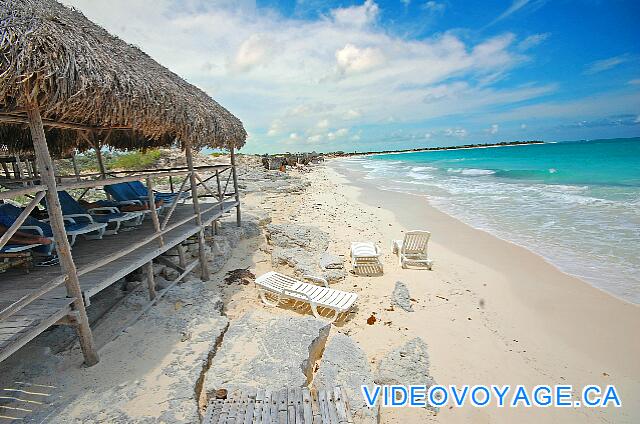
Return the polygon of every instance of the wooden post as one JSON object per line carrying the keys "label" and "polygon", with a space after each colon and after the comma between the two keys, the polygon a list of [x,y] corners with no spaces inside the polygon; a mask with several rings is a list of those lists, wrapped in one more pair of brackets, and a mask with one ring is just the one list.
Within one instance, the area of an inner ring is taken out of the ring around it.
{"label": "wooden post", "polygon": [[221,210],[223,210],[223,206],[224,196],[222,192],[222,189],[220,179],[219,172],[216,168],[215,176],[216,178],[218,197],[218,201],[220,202],[220,206]]}
{"label": "wooden post", "polygon": [[[14,155],[15,159],[17,174],[17,178],[19,179],[23,179],[23,175],[21,163],[19,155]],[[22,182],[23,187],[27,187],[27,182]]]}
{"label": "wooden post", "polygon": [[94,149],[96,152],[97,161],[99,166],[99,170],[102,179],[106,179],[106,170],[101,152],[101,148],[98,142],[94,142]]}
{"label": "wooden post", "polygon": [[184,247],[181,243],[176,246],[176,248],[178,253],[179,261],[179,266],[184,269],[186,266],[186,258],[184,248]]}
{"label": "wooden post", "polygon": [[[148,176],[146,179],[147,183],[148,199],[149,207],[154,227],[156,234],[160,233],[161,229],[157,211],[155,203],[155,195],[154,197],[152,178]],[[164,245],[164,240],[162,234],[159,238],[160,247]]]}
{"label": "wooden post", "polygon": [[156,297],[156,292],[154,274],[153,265],[153,261],[149,261],[146,265],[147,276],[147,280],[149,295],[150,300],[154,300]]}
{"label": "wooden post", "polygon": [[169,179],[170,189],[171,193],[174,193],[174,189],[173,180],[172,176],[170,174]]}
{"label": "wooden post", "polygon": [[75,152],[73,152],[71,156],[71,159],[74,170],[75,178],[76,176],[76,181],[80,181],[80,175],[79,171],[75,157]]}
{"label": "wooden post", "polygon": [[189,175],[192,194],[192,198],[196,222],[200,229],[198,234],[199,252],[199,257],[201,268],[201,279],[205,281],[209,280],[210,275],[206,259],[204,231],[197,192],[197,187],[195,173],[193,163],[193,158],[191,145],[189,141],[184,142],[185,152],[188,170],[191,171]]}
{"label": "wooden post", "polygon": [[237,227],[241,226],[241,219],[240,198],[238,184],[237,174],[236,169],[235,152],[233,146],[230,151],[230,154],[232,170],[233,179],[235,194],[235,198],[237,202]]}
{"label": "wooden post", "polygon": [[31,103],[27,110],[31,134],[41,177],[41,183],[47,186],[47,202],[50,221],[61,266],[67,277],[65,282],[68,295],[74,298],[73,306],[78,315],[76,328],[79,336],[80,344],[84,357],[86,366],[91,366],[97,363],[99,359],[94,343],[86,312],[85,306],[75,264],[72,257],[70,247],[65,230],[63,217],[57,191],[52,161],[50,157],[43,127],[42,120],[37,104]]}

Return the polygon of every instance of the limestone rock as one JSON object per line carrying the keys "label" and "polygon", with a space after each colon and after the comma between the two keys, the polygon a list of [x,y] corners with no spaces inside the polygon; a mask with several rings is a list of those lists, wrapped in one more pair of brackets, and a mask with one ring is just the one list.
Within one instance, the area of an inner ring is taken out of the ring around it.
{"label": "limestone rock", "polygon": [[286,317],[263,313],[251,312],[232,322],[205,378],[205,392],[210,393],[219,388],[230,390],[239,389],[260,388],[277,390],[287,386],[306,386],[311,376],[312,367],[328,336],[330,323],[306,317]]}
{"label": "limestone rock", "polygon": [[314,385],[318,387],[331,388],[339,385],[346,391],[355,421],[363,423],[374,423],[377,419],[377,410],[369,409],[364,402],[361,390],[362,384],[372,387],[374,383],[368,360],[364,352],[354,340],[348,336],[338,332],[328,342],[319,365],[319,369],[314,379]]}
{"label": "limestone rock", "polygon": [[413,308],[411,303],[410,296],[408,289],[404,283],[400,281],[396,281],[395,287],[393,293],[393,303],[408,312],[413,312]]}
{"label": "limestone rock", "polygon": [[426,343],[420,338],[416,337],[400,347],[391,351],[380,361],[376,377],[376,384],[401,384],[405,385],[418,384],[425,384],[429,386],[434,383],[432,378],[429,374],[429,360]]}
{"label": "limestone rock", "polygon": [[318,228],[294,224],[269,224],[267,227],[267,238],[271,244],[275,246],[289,248],[298,247],[319,253],[325,252],[328,248],[330,239],[328,234]]}

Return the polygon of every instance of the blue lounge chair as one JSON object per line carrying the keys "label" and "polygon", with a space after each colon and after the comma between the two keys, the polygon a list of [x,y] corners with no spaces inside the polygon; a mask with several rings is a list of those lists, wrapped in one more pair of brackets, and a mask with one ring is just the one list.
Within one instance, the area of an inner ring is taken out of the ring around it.
{"label": "blue lounge chair", "polygon": [[[128,183],[132,190],[141,197],[139,198],[148,199],[148,189],[142,182],[138,181],[132,181]],[[156,199],[160,199],[170,203],[174,201],[174,199],[179,195],[176,193],[169,193],[159,192],[154,190],[154,195]],[[187,193],[183,192],[179,198],[183,198],[187,197]]]}
{"label": "blue lounge chair", "polygon": [[[148,199],[143,196],[138,195],[129,184],[125,182],[126,183],[120,183],[109,185],[103,187],[106,192],[120,205],[144,205],[148,207]],[[110,205],[108,202],[97,202],[104,206]],[[162,206],[156,208],[156,211],[160,212],[162,210]],[[142,213],[146,214],[150,212],[150,210],[143,210]],[[161,201],[165,199],[157,199]]]}
{"label": "blue lounge chair", "polygon": [[[104,233],[106,235],[115,235],[120,228],[121,224],[126,223],[133,225],[139,225],[143,219],[143,214],[139,212],[131,212],[121,213],[117,207],[111,206],[104,206],[86,209],[66,191],[59,191],[58,194],[64,217],[69,217],[81,222],[99,223],[103,223],[107,224],[107,228]],[[111,224],[112,228],[108,228]]]}
{"label": "blue lounge chair", "polygon": [[[88,238],[97,239],[101,239],[107,226],[107,223],[78,223],[72,218],[65,217],[65,231],[70,240],[70,245],[73,246],[78,235],[83,235]],[[33,217],[29,216],[19,229],[22,231],[35,233],[42,237],[46,237],[53,240],[53,231],[47,220],[39,220]],[[19,208],[10,204],[0,204],[0,214],[5,216],[7,221],[13,223],[23,211]],[[46,254],[50,254],[53,249],[53,243],[47,246],[48,250]]]}

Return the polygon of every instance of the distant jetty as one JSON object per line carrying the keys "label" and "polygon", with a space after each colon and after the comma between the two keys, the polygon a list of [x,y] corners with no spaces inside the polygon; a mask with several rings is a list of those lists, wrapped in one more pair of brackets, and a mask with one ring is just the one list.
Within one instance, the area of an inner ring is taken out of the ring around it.
{"label": "distant jetty", "polygon": [[546,142],[539,140],[531,140],[527,141],[514,141],[485,144],[472,144],[441,147],[428,147],[408,149],[378,151],[356,152],[350,152],[338,151],[325,154],[326,157],[360,156],[361,155],[386,154],[431,151],[446,150],[469,149],[476,148],[499,147],[510,146],[536,144],[543,144]]}

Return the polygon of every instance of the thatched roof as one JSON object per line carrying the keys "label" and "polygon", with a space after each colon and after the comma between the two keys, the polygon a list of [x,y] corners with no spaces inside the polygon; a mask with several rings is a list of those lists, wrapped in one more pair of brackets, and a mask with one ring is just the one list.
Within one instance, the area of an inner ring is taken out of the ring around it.
{"label": "thatched roof", "polygon": [[108,144],[118,148],[138,148],[171,144],[174,140],[189,141],[196,147],[242,147],[247,136],[241,121],[203,92],[156,62],[138,48],[126,43],[90,21],[79,12],[52,0],[3,0],[0,12],[0,119],[0,144],[5,144],[13,150],[29,150],[31,143],[26,125],[18,123],[24,120],[26,104],[25,86],[33,99],[37,99],[45,123],[65,123],[74,125],[57,129],[45,124],[50,146],[56,146],[59,151],[75,147],[86,148],[86,140],[78,135],[77,124],[89,131],[99,131],[103,139],[107,129],[112,129]]}

